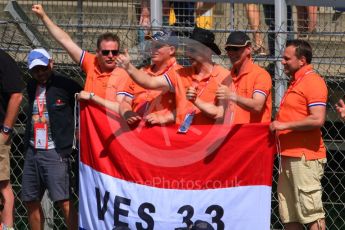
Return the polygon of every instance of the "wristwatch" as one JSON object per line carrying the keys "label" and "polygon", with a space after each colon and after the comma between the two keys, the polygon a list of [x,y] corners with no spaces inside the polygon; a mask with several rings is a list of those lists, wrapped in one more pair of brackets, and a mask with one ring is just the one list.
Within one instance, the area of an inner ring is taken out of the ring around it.
{"label": "wristwatch", "polygon": [[11,128],[5,125],[3,125],[1,129],[1,132],[5,134],[9,135],[13,132],[13,128]]}
{"label": "wristwatch", "polygon": [[93,96],[94,98],[95,94],[96,93],[90,92],[89,96],[89,100],[93,99],[92,98]]}

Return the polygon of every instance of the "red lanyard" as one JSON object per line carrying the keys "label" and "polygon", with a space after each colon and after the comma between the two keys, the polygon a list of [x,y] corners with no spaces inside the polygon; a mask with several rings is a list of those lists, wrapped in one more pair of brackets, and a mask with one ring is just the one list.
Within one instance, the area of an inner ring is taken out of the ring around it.
{"label": "red lanyard", "polygon": [[[213,72],[215,65],[213,65],[212,68],[210,75],[205,85],[200,91],[197,95],[199,97],[202,95],[205,89],[208,85],[209,82],[212,77],[214,77],[213,74]],[[193,81],[193,83],[197,83],[199,85],[200,82],[197,82]]]}
{"label": "red lanyard", "polygon": [[[207,87],[210,80],[213,76],[212,77],[212,72],[211,75],[207,81],[205,85],[199,92],[198,94],[197,92],[197,97],[200,97],[203,93],[206,87]],[[193,103],[192,109],[189,110],[189,113],[196,112],[196,107]],[[193,83],[196,83],[194,84],[192,84],[193,87],[195,87],[199,85],[199,82],[193,81]],[[198,85],[194,85],[196,84],[197,84]]]}
{"label": "red lanyard", "polygon": [[45,93],[44,94],[43,99],[42,97],[42,101],[40,101],[40,88],[44,88],[44,92],[46,90],[44,85],[43,87],[39,85],[38,84],[36,91],[36,98],[38,110],[39,116],[41,119],[43,116],[44,109]]}

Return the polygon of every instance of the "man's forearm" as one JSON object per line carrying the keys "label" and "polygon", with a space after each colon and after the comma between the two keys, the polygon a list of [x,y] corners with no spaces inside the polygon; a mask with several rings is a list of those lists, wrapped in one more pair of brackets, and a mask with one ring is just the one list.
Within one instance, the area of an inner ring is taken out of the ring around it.
{"label": "man's forearm", "polygon": [[13,127],[14,124],[17,119],[18,114],[23,95],[21,94],[23,93],[14,93],[12,94],[11,94],[6,112],[5,118],[3,124],[9,127]]}
{"label": "man's forearm", "polygon": [[224,111],[223,106],[218,106],[211,103],[208,103],[201,100],[197,98],[194,103],[194,105],[200,109],[203,113],[207,115],[207,116],[212,118],[215,119],[223,117]]}
{"label": "man's forearm", "polygon": [[111,101],[98,96],[99,95],[96,95],[92,97],[91,100],[100,105],[117,113],[119,113],[119,103],[116,101]]}
{"label": "man's forearm", "polygon": [[264,103],[261,101],[256,100],[252,98],[248,98],[240,96],[237,96],[237,100],[236,101],[237,105],[244,109],[248,111],[259,113],[262,111],[263,105]]}
{"label": "man's forearm", "polygon": [[148,74],[143,71],[141,71],[134,66],[133,64],[129,63],[129,65],[127,69],[126,69],[128,73],[135,82],[139,85],[145,88],[150,89],[156,89],[156,87],[152,84],[151,78]]}
{"label": "man's forearm", "polygon": [[286,130],[305,131],[321,128],[324,122],[316,117],[312,116],[309,116],[305,118],[305,119],[297,121],[286,122]]}
{"label": "man's forearm", "polygon": [[124,117],[125,113],[129,111],[132,111],[132,108],[130,104],[126,101],[122,101],[119,106],[119,112],[122,117]]}
{"label": "man's forearm", "polygon": [[42,21],[51,35],[68,53],[71,58],[77,63],[79,63],[82,52],[82,50],[72,39],[67,33],[58,26],[45,14],[41,17]]}
{"label": "man's forearm", "polygon": [[70,36],[53,22],[48,16],[48,15],[45,14],[41,19],[44,24],[46,27],[48,31],[58,43],[59,43],[63,46],[65,45],[64,41],[69,40],[71,40]]}

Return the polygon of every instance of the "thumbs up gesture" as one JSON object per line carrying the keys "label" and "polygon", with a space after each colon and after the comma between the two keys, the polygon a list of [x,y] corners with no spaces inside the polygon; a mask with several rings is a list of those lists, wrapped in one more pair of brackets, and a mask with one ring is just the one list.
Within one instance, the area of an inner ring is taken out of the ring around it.
{"label": "thumbs up gesture", "polygon": [[130,63],[130,58],[128,52],[128,51],[126,48],[124,54],[121,54],[116,57],[115,61],[118,67],[120,67],[126,70],[128,70]]}

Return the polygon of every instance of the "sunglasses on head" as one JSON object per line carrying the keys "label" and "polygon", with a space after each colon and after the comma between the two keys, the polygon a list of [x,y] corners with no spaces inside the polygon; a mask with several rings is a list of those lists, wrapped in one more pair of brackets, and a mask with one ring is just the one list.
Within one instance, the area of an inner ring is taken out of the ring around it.
{"label": "sunglasses on head", "polygon": [[242,47],[229,46],[225,47],[226,52],[227,51],[231,51],[235,52],[238,51],[244,47]]}
{"label": "sunglasses on head", "polygon": [[101,50],[102,55],[104,56],[108,56],[110,52],[111,52],[113,56],[117,56],[119,54],[119,50]]}

